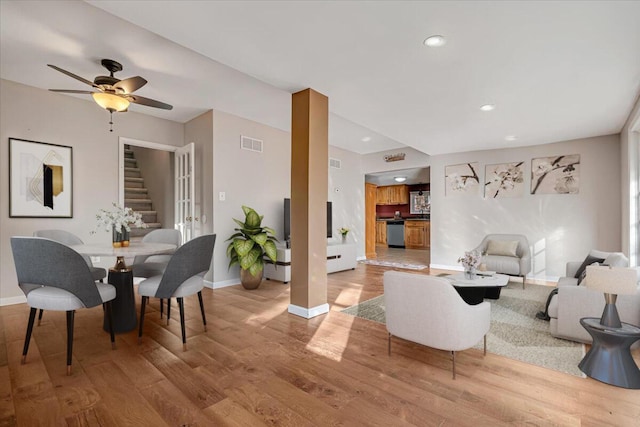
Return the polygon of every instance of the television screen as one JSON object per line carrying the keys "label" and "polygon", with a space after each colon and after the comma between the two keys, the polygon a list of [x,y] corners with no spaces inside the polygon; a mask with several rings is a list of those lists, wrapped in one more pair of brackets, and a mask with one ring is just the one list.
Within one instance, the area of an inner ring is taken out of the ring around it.
{"label": "television screen", "polygon": [[[290,212],[291,208],[291,202],[289,198],[284,198],[284,240],[288,239],[291,233],[290,228],[290,220],[291,216]],[[327,231],[326,235],[328,239],[332,237],[332,202],[328,201],[327,204]]]}

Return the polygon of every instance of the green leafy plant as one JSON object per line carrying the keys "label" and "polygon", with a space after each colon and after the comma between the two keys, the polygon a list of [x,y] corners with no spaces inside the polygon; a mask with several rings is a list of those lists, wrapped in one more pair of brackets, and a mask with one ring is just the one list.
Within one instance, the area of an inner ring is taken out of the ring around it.
{"label": "green leafy plant", "polygon": [[241,269],[246,270],[253,276],[258,275],[263,269],[264,263],[263,259],[265,255],[273,262],[276,262],[277,252],[275,242],[279,240],[274,236],[275,232],[273,229],[261,225],[263,216],[258,214],[254,209],[246,206],[241,206],[245,216],[244,222],[237,219],[233,219],[239,227],[233,230],[237,231],[226,240],[231,241],[226,251],[227,255],[230,259],[229,268],[238,263]]}

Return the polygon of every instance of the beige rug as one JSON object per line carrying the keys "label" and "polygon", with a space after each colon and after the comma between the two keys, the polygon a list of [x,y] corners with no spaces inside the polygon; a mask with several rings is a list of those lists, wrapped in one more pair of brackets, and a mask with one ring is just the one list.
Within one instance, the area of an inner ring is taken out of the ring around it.
{"label": "beige rug", "polygon": [[[586,377],[577,366],[585,355],[585,346],[579,343],[555,338],[549,334],[549,322],[540,320],[535,317],[536,312],[543,310],[547,296],[552,288],[546,286],[527,284],[524,291],[521,283],[511,282],[508,286],[502,289],[500,299],[496,300],[484,300],[491,303],[491,328],[487,338],[487,351],[510,358],[581,377]],[[344,313],[385,324],[384,295],[383,295],[342,310]],[[482,349],[482,341],[475,348]]]}

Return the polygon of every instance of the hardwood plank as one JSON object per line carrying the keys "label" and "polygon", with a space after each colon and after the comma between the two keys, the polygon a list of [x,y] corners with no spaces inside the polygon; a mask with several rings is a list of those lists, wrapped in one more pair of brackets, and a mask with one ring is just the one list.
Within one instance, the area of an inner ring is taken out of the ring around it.
{"label": "hardwood plank", "polygon": [[255,415],[246,410],[241,405],[228,398],[226,398],[221,401],[205,409],[204,408],[204,413],[209,416],[215,426],[242,427],[255,427],[266,426],[268,425]]}

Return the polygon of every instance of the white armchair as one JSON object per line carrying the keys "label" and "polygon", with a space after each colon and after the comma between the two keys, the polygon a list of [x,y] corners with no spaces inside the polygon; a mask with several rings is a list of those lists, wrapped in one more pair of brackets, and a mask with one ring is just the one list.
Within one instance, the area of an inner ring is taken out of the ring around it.
{"label": "white armchair", "polygon": [[525,235],[511,234],[488,234],[482,241],[479,246],[474,249],[482,254],[482,261],[486,266],[488,270],[503,274],[522,277],[523,281],[523,290],[526,282],[526,276],[531,270],[531,255],[528,240]]}
{"label": "white armchair", "polygon": [[394,336],[434,348],[452,352],[453,366],[453,376],[455,380],[455,352],[473,347],[484,337],[484,351],[486,355],[486,336],[490,327],[490,304],[486,302],[472,306],[463,301],[458,293],[448,280],[438,277],[394,271],[386,271],[383,278],[385,302],[386,326],[389,333],[388,351],[391,355],[391,337]]}

